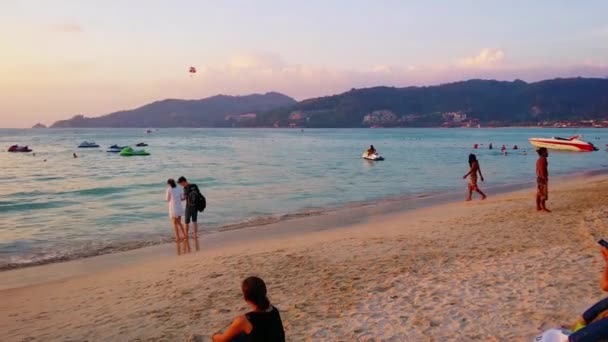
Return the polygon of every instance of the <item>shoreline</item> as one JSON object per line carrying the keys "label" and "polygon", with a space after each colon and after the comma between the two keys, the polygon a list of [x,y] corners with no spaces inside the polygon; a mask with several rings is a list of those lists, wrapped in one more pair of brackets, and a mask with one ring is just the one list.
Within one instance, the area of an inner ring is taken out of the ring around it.
{"label": "shoreline", "polygon": [[[200,233],[201,239],[205,239],[209,236],[229,231],[235,231],[273,225],[287,224],[292,221],[312,217],[323,217],[329,215],[351,215],[363,220],[365,215],[358,215],[357,211],[373,212],[377,214],[386,214],[426,207],[457,201],[462,198],[465,190],[464,185],[462,190],[450,189],[428,193],[415,193],[398,196],[389,196],[367,201],[349,202],[324,208],[309,208],[296,212],[254,217],[241,221],[207,229],[203,229]],[[170,233],[163,236],[141,240],[132,240],[121,242],[116,242],[83,252],[63,254],[55,257],[29,262],[16,262],[0,265],[0,274],[7,272],[29,268],[81,260],[122,253],[161,246],[175,243]],[[521,190],[535,185],[534,180],[515,183],[499,184],[483,188],[487,193],[493,196]],[[584,177],[608,174],[608,169],[597,169],[593,170],[553,175],[552,180],[557,182]],[[348,222],[354,223],[357,221],[350,218]]]}
{"label": "shoreline", "polygon": [[[473,340],[530,340],[539,332],[571,321],[602,295],[598,288],[597,277],[603,267],[595,239],[608,236],[607,209],[608,175],[553,181],[550,203],[551,215],[534,211],[533,190],[529,187],[494,196],[485,201],[465,202],[461,201],[392,212],[370,209],[362,217],[348,222],[344,216],[310,217],[290,221],[286,231],[272,225],[224,232],[240,239],[228,241],[209,236],[201,240],[201,252],[178,256],[157,253],[164,246],[127,252],[117,259],[117,254],[2,273],[0,290],[7,319],[0,323],[0,340],[12,341],[28,339],[58,340],[185,340],[190,336],[207,337],[246,309],[238,292],[239,280],[248,275],[259,275],[267,282],[271,300],[280,310],[289,340],[366,340],[373,339],[402,341]],[[128,254],[140,254],[144,250],[149,254],[146,259]],[[59,273],[64,278],[42,279]],[[6,287],[7,278],[13,278],[13,286]],[[206,243],[219,244],[208,249]]]}
{"label": "shoreline", "polygon": [[[299,213],[277,215],[278,219],[261,222],[256,220],[232,224],[199,232],[199,249],[209,250],[220,249],[241,244],[248,241],[263,240],[270,238],[287,238],[321,231],[336,230],[367,222],[378,218],[451,204],[464,203],[465,191],[448,190],[443,192],[421,194],[409,196],[388,197],[380,200],[365,202],[354,202],[324,210],[313,210],[311,215]],[[111,269],[119,265],[154,261],[164,257],[175,257],[176,241],[163,241],[159,243],[151,242],[143,246],[99,254],[86,255],[58,261],[52,261],[9,268],[0,268],[0,290],[31,285],[47,280],[54,281]],[[483,189],[490,197],[503,196],[528,190],[532,191],[535,186],[535,181],[497,185]],[[563,184],[575,183],[590,179],[600,179],[608,176],[608,170],[593,170],[552,177],[552,183],[559,182]],[[26,280],[22,282],[16,281],[18,277]],[[188,242],[195,242],[191,237]],[[473,202],[479,201],[474,198]]]}

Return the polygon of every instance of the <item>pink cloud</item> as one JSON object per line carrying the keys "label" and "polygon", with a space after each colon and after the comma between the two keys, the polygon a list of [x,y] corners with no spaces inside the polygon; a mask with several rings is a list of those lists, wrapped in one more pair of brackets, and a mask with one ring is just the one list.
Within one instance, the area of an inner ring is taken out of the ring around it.
{"label": "pink cloud", "polygon": [[[505,51],[501,49],[484,49],[472,57],[457,60],[451,64],[437,65],[377,65],[366,70],[344,69],[336,69],[288,63],[282,60],[279,55],[242,54],[232,58],[226,58],[226,62],[202,67],[195,81],[197,87],[182,88],[185,93],[194,97],[194,91],[209,94],[215,93],[240,94],[269,91],[280,91],[300,99],[339,93],[354,88],[369,87],[382,85],[391,86],[430,85],[476,78],[507,80],[522,79],[526,81],[534,81],[558,77],[604,77],[608,75],[608,65],[586,61],[574,65],[510,64],[505,60]],[[175,86],[180,89],[180,85]]]}
{"label": "pink cloud", "polygon": [[[598,60],[587,59],[571,65],[552,65],[540,63],[513,63],[505,59],[506,52],[475,53],[477,64],[464,65],[461,58],[450,64],[438,65],[378,65],[365,69],[331,68],[290,63],[275,54],[239,54],[205,65],[195,65],[199,72],[192,78],[184,71],[168,79],[166,74],[159,76],[144,70],[131,74],[121,75],[110,69],[113,65],[97,68],[86,63],[77,67],[61,64],[37,66],[31,65],[14,71],[14,80],[4,84],[0,83],[0,126],[31,125],[39,121],[49,123],[81,113],[91,116],[102,115],[116,110],[134,108],[150,102],[167,98],[183,98],[198,99],[218,94],[239,95],[272,91],[278,91],[299,99],[303,99],[340,93],[350,89],[378,86],[392,86],[433,85],[475,78],[506,80],[520,79],[530,82],[559,77],[608,77],[608,65]],[[2,117],[1,113],[16,113],[15,118]],[[31,94],[35,94],[39,101],[31,101]]]}
{"label": "pink cloud", "polygon": [[84,27],[79,24],[75,23],[65,22],[66,23],[57,24],[52,27],[54,31],[61,33],[80,33],[84,32]]}
{"label": "pink cloud", "polygon": [[484,48],[476,55],[472,57],[466,58],[462,61],[461,65],[472,67],[490,67],[498,65],[502,63],[504,59],[505,55],[504,51],[501,49],[496,49]]}

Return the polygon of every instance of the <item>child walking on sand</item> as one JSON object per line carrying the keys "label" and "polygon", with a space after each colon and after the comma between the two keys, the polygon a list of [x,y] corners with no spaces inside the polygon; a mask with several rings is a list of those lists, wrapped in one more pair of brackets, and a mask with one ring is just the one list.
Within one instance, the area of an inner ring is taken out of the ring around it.
{"label": "child walking on sand", "polygon": [[485,181],[481,171],[475,154],[469,154],[469,161],[470,171],[463,176],[463,180],[469,177],[468,191],[468,195],[466,201],[472,201],[472,195],[473,191],[478,192],[482,196],[482,200],[485,200],[487,196],[480,190],[477,184],[477,174],[478,172],[482,182]]}

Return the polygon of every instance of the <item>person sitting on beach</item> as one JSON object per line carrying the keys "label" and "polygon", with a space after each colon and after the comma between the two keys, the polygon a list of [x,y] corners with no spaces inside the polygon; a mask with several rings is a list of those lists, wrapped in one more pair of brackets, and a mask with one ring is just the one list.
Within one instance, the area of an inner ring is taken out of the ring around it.
{"label": "person sitting on beach", "polygon": [[370,145],[370,147],[367,151],[367,156],[370,156],[376,153],[376,150],[373,145]]}
{"label": "person sitting on beach", "polygon": [[[608,341],[608,297],[594,304],[594,305],[583,313],[581,317],[578,318],[574,325],[574,333],[569,336],[569,342],[583,342]],[[605,262],[603,275],[600,283],[602,290],[608,292],[608,249],[604,247],[601,247],[601,253]]]}
{"label": "person sitting on beach", "polygon": [[537,150],[539,157],[536,164],[537,181],[537,185],[536,206],[538,211],[552,212],[546,208],[546,202],[548,199],[548,163],[547,159],[548,155],[548,149],[542,147]]}
{"label": "person sitting on beach", "polygon": [[267,291],[266,286],[263,280],[257,277],[252,276],[245,279],[242,283],[242,290],[244,299],[253,310],[245,315],[238,316],[226,330],[224,333],[217,333],[212,336],[212,342],[285,342],[285,335],[283,325],[278,309],[271,305],[267,297]]}
{"label": "person sitting on beach", "polygon": [[472,201],[472,195],[473,191],[478,192],[482,196],[482,200],[485,200],[487,196],[480,190],[477,184],[477,174],[478,172],[482,182],[485,181],[480,169],[479,164],[474,154],[469,154],[469,161],[470,171],[462,177],[465,179],[469,176],[468,197],[467,195],[466,201]]}
{"label": "person sitting on beach", "polygon": [[182,190],[177,188],[175,181],[172,178],[167,181],[168,186],[166,190],[166,200],[169,204],[169,216],[172,221],[174,229],[175,236],[175,240],[178,241],[187,239],[187,235],[181,221],[181,218],[184,214],[184,210],[181,203]]}

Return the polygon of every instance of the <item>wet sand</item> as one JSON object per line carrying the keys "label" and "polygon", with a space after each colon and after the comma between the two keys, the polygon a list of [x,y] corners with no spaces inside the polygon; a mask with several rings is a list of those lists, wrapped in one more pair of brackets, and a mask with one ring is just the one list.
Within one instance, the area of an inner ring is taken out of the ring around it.
{"label": "wet sand", "polygon": [[[271,300],[281,311],[289,341],[330,341],[375,340],[398,341],[527,341],[543,329],[568,323],[602,295],[598,283],[603,264],[595,240],[608,236],[608,177],[598,176],[551,184],[549,206],[554,212],[548,215],[534,210],[534,188],[493,196],[485,201],[455,202],[401,212],[372,214],[351,222],[338,215],[330,225],[321,217],[287,221],[292,226],[306,226],[305,233],[294,229],[282,234],[254,234],[264,230],[272,231],[272,225],[235,233],[243,238],[209,248],[208,241],[200,241],[201,252],[178,256],[160,252],[132,262],[123,254],[104,267],[96,266],[97,258],[2,273],[0,341],[53,341],[57,340],[124,341],[138,340],[183,341],[197,335],[207,341],[210,334],[225,327],[235,315],[247,311],[239,290],[240,281],[250,274],[261,276],[268,284]],[[67,277],[44,277],[45,273],[67,273]],[[77,272],[76,267],[94,268],[94,272]]]}

